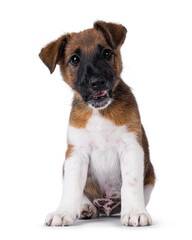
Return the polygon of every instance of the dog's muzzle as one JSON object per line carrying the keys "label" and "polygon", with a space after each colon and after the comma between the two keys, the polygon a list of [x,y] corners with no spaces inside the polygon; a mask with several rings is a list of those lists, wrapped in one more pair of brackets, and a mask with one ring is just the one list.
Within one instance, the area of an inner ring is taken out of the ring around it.
{"label": "dog's muzzle", "polygon": [[89,80],[90,95],[88,96],[87,101],[87,105],[90,107],[95,108],[99,108],[101,109],[106,107],[111,101],[112,93],[110,90],[109,81],[108,81],[103,77],[99,76],[101,77],[91,77]]}

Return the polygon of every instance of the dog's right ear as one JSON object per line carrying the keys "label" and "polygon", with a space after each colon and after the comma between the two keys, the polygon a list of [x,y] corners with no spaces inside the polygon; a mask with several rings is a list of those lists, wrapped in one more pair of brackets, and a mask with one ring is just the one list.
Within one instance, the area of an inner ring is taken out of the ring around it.
{"label": "dog's right ear", "polygon": [[56,40],[50,43],[43,48],[42,47],[40,54],[39,52],[39,56],[43,62],[49,69],[51,74],[54,72],[56,65],[59,61],[62,56],[64,56],[64,51],[67,41],[69,37],[69,35],[64,35],[62,36]]}

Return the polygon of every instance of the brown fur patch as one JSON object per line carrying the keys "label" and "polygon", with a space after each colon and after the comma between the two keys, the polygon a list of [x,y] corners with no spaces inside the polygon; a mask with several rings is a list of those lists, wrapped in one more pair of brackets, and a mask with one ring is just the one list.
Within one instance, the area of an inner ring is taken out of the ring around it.
{"label": "brown fur patch", "polygon": [[142,127],[142,145],[144,152],[144,168],[145,166],[144,173],[144,185],[148,184],[155,185],[155,175],[153,166],[150,160],[149,149],[148,141],[143,126]]}
{"label": "brown fur patch", "polygon": [[102,116],[107,119],[111,120],[116,126],[119,126],[126,125],[129,132],[136,132],[139,136],[140,138],[141,132],[141,126],[140,117],[137,105],[135,98],[130,89],[121,79],[120,82],[116,88],[113,93],[113,102],[106,108],[99,111]]}
{"label": "brown fur patch", "polygon": [[125,27],[122,25],[121,24],[107,23],[103,21],[97,21],[96,23],[95,21],[94,27],[102,32],[105,37],[108,44],[110,46],[113,48],[121,47],[121,46],[124,42],[126,35],[127,31]]}
{"label": "brown fur patch", "polygon": [[103,197],[103,195],[99,186],[97,182],[96,181],[92,181],[91,179],[91,175],[89,173],[87,179],[86,184],[84,189],[84,193],[91,202],[93,201],[93,199],[99,198]]}
{"label": "brown fur patch", "polygon": [[84,31],[78,33],[74,33],[69,36],[71,36],[70,41],[67,42],[65,50],[65,54],[63,58],[58,62],[60,66],[62,76],[63,76],[65,82],[73,89],[74,89],[74,85],[77,80],[77,75],[78,67],[75,67],[69,63],[70,61],[71,56],[74,54],[77,49],[80,49],[83,55],[84,54],[88,58],[92,56],[95,52],[99,43],[101,45],[105,47],[107,47],[108,46],[104,37],[102,33],[93,28],[92,29],[88,29]]}
{"label": "brown fur patch", "polygon": [[[68,144],[68,148],[67,148],[65,156],[65,160],[72,156],[72,153],[74,149],[74,146],[70,144]],[[64,178],[64,164],[63,167],[62,175]]]}
{"label": "brown fur patch", "polygon": [[42,47],[40,54],[39,52],[39,56],[45,65],[49,68],[51,74],[52,73],[53,73],[55,69],[56,65],[59,61],[62,56],[63,56],[65,47],[66,45],[67,39],[69,39],[70,35],[68,34],[69,35],[64,35],[59,38],[56,40],[48,44],[43,48]]}
{"label": "brown fur patch", "polygon": [[149,184],[154,186],[155,184],[155,177],[154,172],[148,171],[146,176],[145,174],[144,185],[145,185]]}
{"label": "brown fur patch", "polygon": [[88,120],[92,115],[92,109],[88,107],[84,104],[82,99],[76,94],[75,94],[72,105],[72,108],[70,116],[69,124],[74,127],[77,128],[85,128]]}
{"label": "brown fur patch", "polygon": [[67,159],[72,156],[72,151],[73,153],[74,146],[70,144],[68,144],[68,147],[66,152],[65,159]]}

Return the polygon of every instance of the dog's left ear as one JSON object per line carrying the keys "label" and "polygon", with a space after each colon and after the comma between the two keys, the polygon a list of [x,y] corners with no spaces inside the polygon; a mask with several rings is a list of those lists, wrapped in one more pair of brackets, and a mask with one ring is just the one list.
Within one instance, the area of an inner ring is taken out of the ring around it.
{"label": "dog's left ear", "polygon": [[67,40],[69,37],[69,35],[64,35],[62,36],[56,40],[48,44],[48,45],[41,49],[39,56],[45,65],[49,68],[51,74],[52,73],[53,73],[55,69],[56,65],[59,61],[62,56],[64,57],[64,51],[67,41]]}
{"label": "dog's left ear", "polygon": [[94,23],[94,27],[98,30],[100,30],[103,34],[107,42],[110,47],[115,48],[121,47],[121,46],[124,42],[126,36],[127,30],[123,25],[119,24],[112,23],[108,23],[103,21],[98,21]]}

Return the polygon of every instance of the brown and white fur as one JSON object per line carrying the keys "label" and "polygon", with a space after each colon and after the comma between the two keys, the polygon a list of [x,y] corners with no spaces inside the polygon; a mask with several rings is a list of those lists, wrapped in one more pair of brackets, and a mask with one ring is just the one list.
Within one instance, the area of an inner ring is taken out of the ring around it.
{"label": "brown and white fur", "polygon": [[[142,226],[151,225],[152,221],[150,216],[146,209],[155,181],[155,177],[153,167],[150,161],[148,142],[143,126],[142,126],[136,101],[130,89],[120,77],[122,69],[120,50],[126,35],[126,30],[122,25],[99,21],[94,24],[94,28],[78,33],[67,34],[54,41],[41,50],[40,57],[45,64],[49,69],[51,73],[54,71],[56,64],[60,65],[61,73],[66,83],[74,89],[74,96],[69,123],[67,136],[68,146],[63,172],[63,190],[60,204],[56,211],[48,215],[46,219],[46,225],[51,226],[61,226],[73,224],[77,218],[95,218],[101,213],[108,215],[116,213],[121,213],[121,223],[127,226]],[[115,78],[112,87],[112,96],[105,106],[95,108],[89,104],[86,104],[80,93],[74,85],[77,84],[78,66],[74,66],[70,62],[70,58],[78,48],[87,58],[94,55],[98,45],[102,45],[106,48],[112,49],[114,54],[107,63],[114,73]],[[111,199],[116,203],[115,207],[110,207]],[[103,202],[103,210],[98,205]]]}

